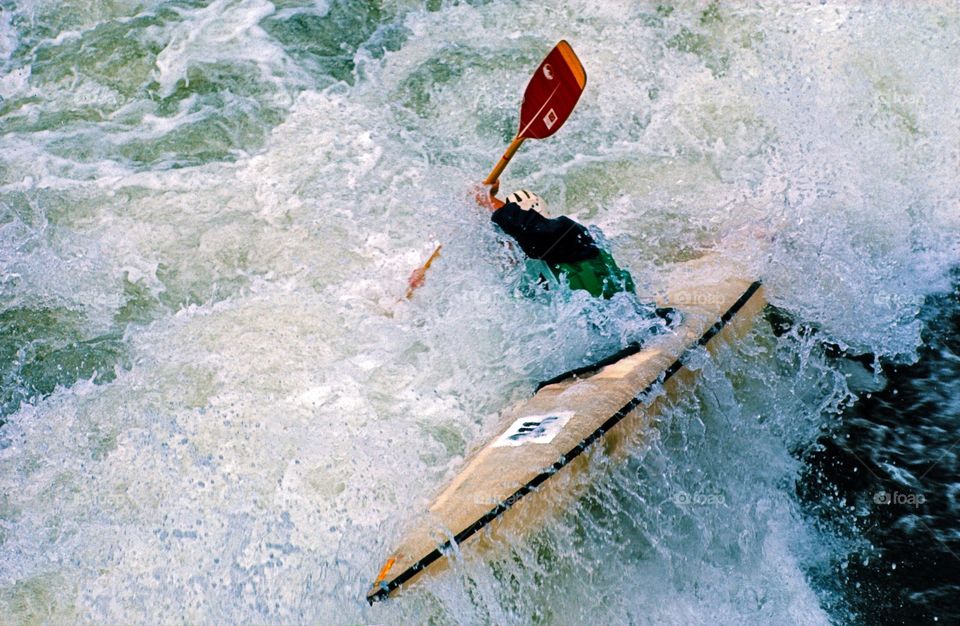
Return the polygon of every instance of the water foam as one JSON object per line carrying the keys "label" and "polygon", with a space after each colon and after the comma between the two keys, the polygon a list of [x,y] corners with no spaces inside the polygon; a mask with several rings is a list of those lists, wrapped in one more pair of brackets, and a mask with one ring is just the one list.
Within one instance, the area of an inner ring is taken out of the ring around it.
{"label": "water foam", "polygon": [[[916,298],[937,287],[955,242],[955,125],[948,124],[953,48],[936,49],[955,29],[932,8],[891,13],[832,6],[704,11],[682,4],[667,12],[632,4],[553,3],[541,12],[465,4],[397,15],[406,42],[379,57],[359,47],[353,81],[305,91],[303,73],[259,25],[266,18],[333,15],[332,5],[286,7],[258,1],[179,10],[180,19],[142,33],[166,42],[154,69],[161,96],[190,88],[188,68],[203,61],[248,59],[244,77],[269,89],[282,120],[255,118],[266,138],[220,158],[174,170],[165,159],[139,166],[108,149],[90,158],[47,150],[54,139],[79,148],[138,139],[149,145],[208,114],[185,94],[171,115],[137,114],[133,124],[21,130],[4,138],[3,204],[18,216],[32,206],[38,228],[24,217],[5,218],[4,273],[21,277],[5,302],[52,303],[85,312],[92,326],[122,331],[130,364],[108,385],[79,381],[19,410],[2,429],[0,601],[20,619],[49,614],[52,621],[323,621],[573,622],[593,617],[636,622],[826,622],[823,594],[807,578],[822,555],[848,545],[807,525],[791,495],[799,464],[792,453],[810,443],[849,397],[843,372],[818,355],[812,338],[775,339],[762,326],[742,344],[701,365],[701,383],[620,463],[596,458],[595,484],[532,539],[516,540],[489,560],[466,551],[453,570],[394,602],[367,609],[362,594],[406,521],[490,431],[501,408],[528,395],[535,381],[583,358],[587,339],[578,304],[517,298],[505,284],[517,277],[509,252],[465,193],[513,132],[518,94],[529,71],[553,40],[568,36],[587,65],[591,83],[576,113],[556,138],[524,147],[505,182],[541,191],[557,209],[599,225],[642,286],[656,271],[710,246],[745,246],[754,227],[778,234],[769,253],[745,253],[764,274],[773,301],[822,328],[825,337],[861,350],[910,359],[917,344]],[[413,302],[399,302],[407,275],[440,240],[444,251]],[[900,63],[916,49],[932,59],[930,73],[912,77]],[[910,21],[917,37],[896,34]]]}

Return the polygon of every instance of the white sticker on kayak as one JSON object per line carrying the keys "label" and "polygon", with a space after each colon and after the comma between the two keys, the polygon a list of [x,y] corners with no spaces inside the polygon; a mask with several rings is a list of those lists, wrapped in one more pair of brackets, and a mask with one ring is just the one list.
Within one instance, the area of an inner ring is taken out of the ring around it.
{"label": "white sticker on kayak", "polygon": [[574,414],[573,410],[548,414],[526,416],[518,419],[494,442],[492,447],[511,447],[518,446],[528,443],[546,444],[553,440],[556,435],[570,419]]}

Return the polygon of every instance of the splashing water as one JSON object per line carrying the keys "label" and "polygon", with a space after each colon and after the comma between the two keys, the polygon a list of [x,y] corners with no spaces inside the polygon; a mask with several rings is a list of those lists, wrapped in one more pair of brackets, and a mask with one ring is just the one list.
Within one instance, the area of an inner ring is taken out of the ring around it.
{"label": "splashing water", "polygon": [[[824,355],[821,341],[880,360],[910,363],[920,355],[923,297],[945,289],[960,248],[959,10],[951,5],[604,3],[258,1],[254,0],[0,3],[0,585],[0,614],[14,623],[347,623],[816,623],[857,621],[862,611],[822,574],[847,554],[868,554],[870,540],[855,524],[819,525],[795,495],[808,451],[882,375]],[[468,193],[510,140],[528,72],[560,37],[569,39],[586,66],[590,83],[575,113],[556,137],[523,146],[503,184],[537,190],[553,208],[601,228],[641,291],[663,267],[714,247],[739,256],[763,274],[771,301],[819,333],[775,335],[766,322],[698,367],[699,383],[667,409],[625,460],[595,458],[590,487],[545,527],[485,558],[466,551],[451,570],[394,601],[367,608],[363,593],[403,526],[492,428],[499,410],[529,395],[534,384],[644,329],[602,307],[592,312],[608,336],[590,334],[582,300],[517,297],[518,272]],[[440,240],[444,251],[412,303],[398,303],[408,275]],[[756,229],[778,232],[773,248],[762,252],[743,244]]]}

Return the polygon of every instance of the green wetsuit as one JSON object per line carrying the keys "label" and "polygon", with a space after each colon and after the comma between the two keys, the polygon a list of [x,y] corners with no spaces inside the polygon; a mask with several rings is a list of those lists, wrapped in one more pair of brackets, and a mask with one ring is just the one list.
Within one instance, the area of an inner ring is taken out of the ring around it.
{"label": "green wetsuit", "polygon": [[559,281],[566,280],[572,290],[583,289],[593,296],[608,299],[618,292],[636,293],[634,283],[629,273],[618,266],[610,253],[599,246],[584,226],[566,217],[548,218],[532,210],[523,210],[515,203],[511,202],[493,212],[492,219],[504,232],[514,238],[529,258],[546,265],[553,277]]}
{"label": "green wetsuit", "polygon": [[571,289],[582,289],[587,291],[595,297],[610,298],[615,294],[621,292],[635,293],[635,286],[632,278],[628,271],[619,268],[612,256],[606,250],[600,249],[598,256],[580,261],[565,263],[547,264],[553,274],[561,281],[564,275]]}

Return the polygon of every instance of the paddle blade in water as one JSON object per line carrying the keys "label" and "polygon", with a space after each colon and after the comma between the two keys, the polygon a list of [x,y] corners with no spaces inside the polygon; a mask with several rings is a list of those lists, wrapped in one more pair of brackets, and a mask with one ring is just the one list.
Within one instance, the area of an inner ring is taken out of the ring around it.
{"label": "paddle blade in water", "polygon": [[582,65],[571,46],[563,39],[546,57],[540,65],[526,88],[521,109],[519,137],[541,139],[548,137],[557,131],[567,119],[578,101],[586,84],[586,74]]}

